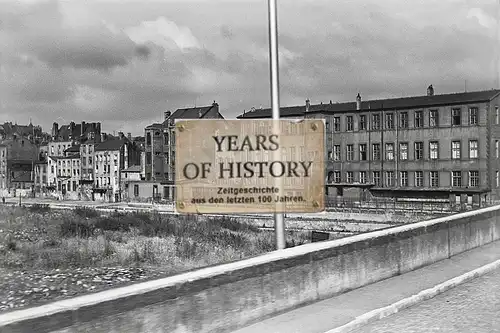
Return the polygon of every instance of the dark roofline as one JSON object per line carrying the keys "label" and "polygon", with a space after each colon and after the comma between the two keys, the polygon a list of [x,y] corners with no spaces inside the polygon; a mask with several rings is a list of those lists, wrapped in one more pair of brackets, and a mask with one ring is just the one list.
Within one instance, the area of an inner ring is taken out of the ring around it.
{"label": "dark roofline", "polygon": [[[424,95],[396,98],[361,101],[361,110],[356,110],[356,102],[331,103],[310,105],[310,109],[307,113],[304,105],[292,106],[280,108],[280,112],[283,117],[287,117],[304,116],[305,114],[326,113],[333,113],[358,112],[423,108],[436,107],[446,105],[455,105],[485,102],[489,102],[500,94],[500,90],[493,89],[489,90],[466,92],[444,94],[428,96]],[[266,109],[258,109],[238,115],[237,119],[249,119],[270,118],[272,110],[268,108]]]}

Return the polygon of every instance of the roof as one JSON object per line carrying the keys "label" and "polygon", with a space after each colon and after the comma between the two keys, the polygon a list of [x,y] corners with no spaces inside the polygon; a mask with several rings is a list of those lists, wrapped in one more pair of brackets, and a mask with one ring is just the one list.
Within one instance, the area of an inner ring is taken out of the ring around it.
{"label": "roof", "polygon": [[213,108],[217,108],[217,112],[218,110],[218,104],[214,102],[212,105],[208,106],[189,108],[184,108],[178,109],[168,117],[168,120],[183,119],[197,119],[201,118]]}
{"label": "roof", "polygon": [[125,138],[119,139],[114,139],[108,140],[99,144],[95,147],[95,151],[111,151],[120,150],[123,145],[127,142],[128,142],[128,139],[124,137]]}
{"label": "roof", "polygon": [[12,178],[11,181],[14,182],[32,182],[31,175],[31,173],[30,172],[26,172]]}
{"label": "roof", "polygon": [[[77,124],[73,122],[69,123],[71,124],[66,124],[59,127],[57,132],[55,136],[56,136],[56,141],[70,141],[70,137],[75,140],[96,141],[100,133],[100,122],[94,123],[85,123],[85,122]],[[95,135],[94,139],[87,140],[87,134],[94,131]],[[83,125],[83,131],[81,130]]]}
{"label": "roof", "polygon": [[134,165],[122,171],[125,172],[140,172],[142,171],[142,167],[139,165]]}
{"label": "roof", "polygon": [[80,145],[73,145],[75,146],[71,146],[71,147],[66,149],[64,152],[75,152],[79,153],[80,151]]}
{"label": "roof", "polygon": [[80,154],[74,154],[76,155],[64,156],[50,156],[48,157],[54,160],[59,160],[76,159],[80,159]]}
{"label": "roof", "polygon": [[[466,92],[426,96],[428,95],[398,98],[362,101],[361,106],[361,110],[371,110],[404,109],[427,107],[435,107],[445,105],[464,104],[490,101],[500,93],[500,90],[486,90],[484,91]],[[336,103],[310,105],[309,113],[327,112],[325,113],[356,111],[356,101],[352,102]],[[304,116],[306,112],[304,104],[300,106],[293,106],[280,108],[280,115],[285,117]],[[239,115],[237,119],[248,118],[267,118],[271,117],[271,109],[259,109]]]}
{"label": "roof", "polygon": [[168,121],[173,121],[179,119],[199,119],[204,118],[206,114],[212,110],[216,110],[219,115],[219,105],[214,101],[213,105],[207,106],[188,108],[182,108],[178,109],[174,112],[162,123],[155,123],[146,127],[146,129],[152,129],[156,128],[161,129],[168,125]]}

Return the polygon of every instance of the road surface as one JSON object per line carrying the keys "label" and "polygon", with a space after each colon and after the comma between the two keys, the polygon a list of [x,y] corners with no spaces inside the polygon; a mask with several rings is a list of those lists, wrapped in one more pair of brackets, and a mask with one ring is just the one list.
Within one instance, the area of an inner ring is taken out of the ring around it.
{"label": "road surface", "polygon": [[495,271],[452,289],[429,300],[363,327],[352,333],[429,333],[433,332],[448,333],[491,333],[500,332],[500,270]]}

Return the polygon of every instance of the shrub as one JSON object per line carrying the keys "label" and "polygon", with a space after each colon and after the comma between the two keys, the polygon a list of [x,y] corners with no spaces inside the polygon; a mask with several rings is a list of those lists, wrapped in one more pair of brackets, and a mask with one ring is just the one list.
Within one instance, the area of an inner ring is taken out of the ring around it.
{"label": "shrub", "polygon": [[85,218],[95,218],[100,216],[99,212],[92,208],[86,207],[76,207],[73,211],[77,216]]}
{"label": "shrub", "polygon": [[87,238],[93,235],[95,230],[95,226],[92,222],[88,221],[80,220],[71,220],[65,217],[63,221],[60,225],[60,235],[64,237],[80,237]]}
{"label": "shrub", "polygon": [[47,204],[33,204],[27,209],[30,211],[34,213],[38,213],[43,214],[50,212],[50,206]]}

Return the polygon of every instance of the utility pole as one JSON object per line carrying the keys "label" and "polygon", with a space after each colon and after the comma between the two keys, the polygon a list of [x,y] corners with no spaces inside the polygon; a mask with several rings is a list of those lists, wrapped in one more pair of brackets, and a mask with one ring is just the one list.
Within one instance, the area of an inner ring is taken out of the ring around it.
{"label": "utility pole", "polygon": [[[270,69],[271,91],[272,117],[274,121],[273,130],[277,135],[280,128],[279,124],[280,114],[279,85],[279,64],[278,41],[277,12],[277,0],[268,0],[269,37],[269,47]],[[282,213],[274,213],[276,246],[278,250],[286,248],[285,234],[284,221],[284,217]],[[276,178],[277,182],[277,186],[281,192],[283,188],[281,178]],[[278,151],[274,153],[279,156]]]}

